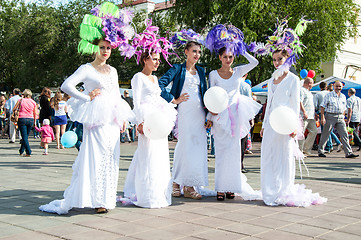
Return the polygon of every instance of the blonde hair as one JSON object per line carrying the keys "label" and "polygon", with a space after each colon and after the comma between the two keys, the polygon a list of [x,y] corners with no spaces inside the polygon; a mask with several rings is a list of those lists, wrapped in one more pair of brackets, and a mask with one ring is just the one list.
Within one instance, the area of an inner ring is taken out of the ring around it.
{"label": "blonde hair", "polygon": [[53,99],[54,103],[53,103],[54,105],[54,107],[57,111],[59,108],[59,102],[63,100],[63,97],[60,91],[57,91],[55,94],[54,98]]}
{"label": "blonde hair", "polygon": [[22,94],[24,94],[22,95],[26,98],[31,98],[32,97],[32,93],[30,89],[25,89]]}

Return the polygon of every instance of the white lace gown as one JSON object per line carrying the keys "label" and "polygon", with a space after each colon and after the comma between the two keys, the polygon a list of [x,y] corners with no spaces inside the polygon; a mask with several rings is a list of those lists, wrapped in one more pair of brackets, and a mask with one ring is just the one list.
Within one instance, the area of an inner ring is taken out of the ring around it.
{"label": "white lace gown", "polygon": [[207,150],[207,138],[205,124],[206,114],[204,110],[204,106],[201,99],[199,74],[193,75],[186,71],[185,82],[181,94],[185,93],[189,93],[189,98],[187,101],[183,102],[178,105],[178,142],[175,149],[172,173],[173,181],[182,186],[194,186],[199,187],[204,186],[208,186],[208,173]]}
{"label": "white lace gown", "polygon": [[289,71],[287,75],[279,84],[275,85],[272,77],[268,82],[268,90],[267,105],[263,125],[264,131],[261,148],[261,187],[263,200],[266,205],[275,206],[279,205],[294,206],[301,206],[306,207],[312,204],[322,204],[328,200],[322,197],[317,193],[312,193],[312,190],[306,189],[304,184],[295,184],[295,155],[297,147],[295,140],[288,135],[283,135],[279,134],[273,130],[269,122],[269,116],[274,109],[280,106],[288,106],[298,114],[300,110],[300,89],[299,78]]}
{"label": "white lace gown", "polygon": [[[171,194],[172,190],[170,168],[168,141],[167,137],[160,139],[149,139],[143,134],[138,134],[138,147],[134,155],[128,171],[124,189],[124,196],[132,200],[132,203],[140,207],[149,208],[159,208],[171,205]],[[153,75],[154,83],[149,80],[147,76],[140,72],[135,74],[131,82],[133,93],[134,110],[138,124],[143,123],[148,114],[159,111],[167,115],[174,124],[177,112],[172,104],[167,102],[160,96],[161,90],[159,87],[157,78]]]}
{"label": "white lace gown", "polygon": [[[70,185],[64,192],[64,199],[60,200],[55,200],[45,205],[40,206],[39,209],[43,211],[60,214],[66,214],[71,208],[98,208],[103,207],[107,209],[113,209],[116,205],[116,198],[119,168],[120,146],[120,132],[123,121],[134,120],[134,115],[129,106],[121,97],[119,90],[117,71],[112,66],[109,74],[101,74],[90,64],[86,64],[79,67],[77,71],[63,82],[61,89],[72,97],[68,102],[72,110],[70,116],[73,121],[77,121],[84,124],[83,133],[83,141],[76,159],[73,165],[73,173]],[[101,95],[91,101],[88,93],[97,88],[101,88]],[[85,92],[80,92],[74,87],[82,81],[84,84]]]}
{"label": "white lace gown", "polygon": [[215,148],[215,190],[218,192],[229,192],[238,193],[243,199],[248,200],[261,199],[261,195],[260,191],[254,191],[251,186],[247,183],[247,178],[241,171],[241,139],[247,135],[251,127],[249,121],[253,119],[255,115],[259,112],[261,105],[249,97],[240,94],[240,85],[243,80],[241,77],[258,65],[258,61],[246,52],[245,56],[248,60],[249,64],[233,68],[233,75],[228,79],[221,78],[216,69],[209,74],[210,87],[217,86],[221,87],[228,93],[229,99],[229,105],[227,109],[215,116],[208,113],[207,118],[213,121],[212,133],[214,138]]}

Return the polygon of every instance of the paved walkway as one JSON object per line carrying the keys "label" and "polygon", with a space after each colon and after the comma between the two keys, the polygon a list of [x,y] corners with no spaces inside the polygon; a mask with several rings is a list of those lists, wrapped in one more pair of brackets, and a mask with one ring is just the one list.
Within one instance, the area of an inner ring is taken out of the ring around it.
{"label": "paved walkway", "polygon": [[[39,205],[47,203],[55,199],[61,199],[63,192],[70,182],[72,171],[71,167],[77,153],[76,149],[57,150],[52,143],[48,156],[41,155],[42,151],[38,146],[39,140],[30,140],[33,153],[31,158],[19,157],[18,152],[19,144],[9,144],[7,140],[0,138],[0,239],[35,239],[36,240],[49,239],[205,239],[294,239],[343,239],[348,240],[361,239],[361,159],[345,159],[342,153],[331,153],[328,158],[308,157],[306,161],[310,174],[302,180],[297,179],[297,183],[305,183],[307,187],[328,198],[328,204],[306,208],[286,207],[267,207],[260,201],[249,202],[238,199],[217,202],[214,197],[205,198],[200,201],[181,198],[173,199],[173,206],[161,209],[144,209],[132,206],[123,207],[119,206],[105,215],[96,215],[92,209],[74,209],[66,216],[44,213],[38,210]],[[252,187],[260,189],[260,181],[259,167],[260,161],[260,143],[255,143],[252,155],[247,155],[246,165],[250,172],[246,174]],[[123,143],[121,147],[119,194],[121,195],[128,167],[136,147],[136,143]],[[209,157],[209,168],[210,188],[214,188],[214,157]],[[171,142],[170,146],[173,153],[175,143]]]}

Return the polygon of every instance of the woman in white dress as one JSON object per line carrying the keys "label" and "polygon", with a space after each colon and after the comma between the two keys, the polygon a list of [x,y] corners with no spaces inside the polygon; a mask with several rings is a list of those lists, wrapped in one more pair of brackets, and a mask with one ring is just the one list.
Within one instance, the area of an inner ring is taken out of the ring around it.
{"label": "woman in white dress", "polygon": [[235,197],[234,193],[238,193],[243,199],[248,200],[261,199],[261,193],[253,190],[251,186],[247,183],[247,178],[241,171],[241,139],[247,135],[251,127],[250,122],[259,111],[262,106],[255,101],[248,97],[241,95],[239,90],[241,81],[244,81],[243,76],[258,65],[258,61],[245,51],[244,56],[249,62],[248,64],[231,68],[235,56],[223,46],[218,52],[220,61],[222,62],[222,66],[219,70],[214,70],[209,74],[210,87],[217,86],[221,87],[228,93],[229,99],[229,104],[228,108],[219,114],[208,113],[207,118],[213,121],[212,133],[214,138],[215,148],[215,157],[216,161],[215,170],[215,189],[217,192],[217,200],[221,201],[226,198],[231,199]]}
{"label": "woman in white dress", "polygon": [[[287,135],[282,135],[274,131],[269,122],[269,115],[275,109],[280,106],[286,106],[292,109],[295,113],[299,113],[300,109],[300,82],[298,77],[289,71],[285,71],[279,78],[271,78],[268,82],[268,97],[264,121],[261,132],[261,136],[263,136],[261,150],[261,184],[263,200],[265,204],[272,206],[280,205],[295,206],[308,206],[312,204],[323,204],[327,199],[320,197],[318,193],[314,193],[310,190],[307,190],[303,184],[295,184],[295,145],[294,138],[297,132]],[[277,50],[272,55],[274,67],[278,68],[285,62],[289,55],[286,50]]]}
{"label": "woman in white dress", "polygon": [[[118,82],[118,77],[116,69],[106,64],[106,60],[110,57],[111,51],[111,47],[109,42],[101,39],[98,44],[100,51],[96,53],[96,57],[93,62],[80,66],[76,72],[72,75],[62,84],[61,89],[73,98],[67,102],[73,109],[70,118],[74,121],[82,122],[84,126],[83,133],[83,141],[78,155],[73,166],[73,174],[70,185],[64,192],[64,199],[60,200],[55,200],[45,205],[40,206],[40,210],[50,212],[61,214],[65,214],[72,208],[83,208],[87,207],[96,209],[97,213],[105,213],[109,209],[115,208],[119,168],[120,146],[120,131],[124,121],[128,121],[133,115],[129,106],[121,97]],[[84,83],[85,90],[82,93],[75,88],[80,82]]]}
{"label": "woman in white dress", "polygon": [[302,52],[303,45],[299,38],[304,33],[307,24],[313,21],[301,19],[295,30],[289,28],[287,19],[281,19],[276,26],[276,31],[268,39],[267,44],[255,44],[251,51],[259,55],[272,55],[273,64],[276,69],[267,83],[268,90],[266,111],[260,134],[263,138],[261,148],[261,185],[262,197],[265,204],[271,206],[283,205],[290,206],[301,206],[306,207],[312,204],[322,204],[328,200],[322,197],[317,193],[313,193],[302,184],[295,184],[295,159],[302,161],[303,155],[300,151],[295,139],[297,132],[302,132],[300,125],[299,127],[300,131],[295,130],[294,132],[288,135],[280,134],[274,130],[270,124],[269,118],[273,110],[281,106],[290,107],[298,117],[300,110],[300,82],[298,77],[289,71],[290,67],[296,63],[296,59]]}
{"label": "woman in white dress", "polygon": [[[187,58],[186,62],[182,64],[175,64],[164,76],[159,79],[159,85],[162,90],[162,97],[167,101],[178,105],[178,142],[175,149],[174,155],[172,175],[173,183],[173,190],[172,195],[175,197],[181,197],[181,191],[180,187],[183,186],[184,197],[200,200],[203,196],[198,193],[194,187],[208,186],[207,140],[206,128],[211,126],[210,120],[205,127],[206,114],[206,110],[203,103],[203,97],[207,87],[204,69],[196,65],[201,55],[201,48],[199,43],[194,41],[189,41],[185,46],[185,54]],[[169,93],[166,88],[172,81],[172,87]]]}
{"label": "woman in white dress", "polygon": [[149,114],[163,113],[168,116],[170,121],[174,124],[177,112],[174,108],[173,104],[167,102],[160,96],[161,91],[158,85],[158,81],[156,76],[152,75],[152,72],[157,70],[159,65],[160,57],[159,53],[150,53],[146,50],[141,56],[140,61],[143,67],[143,71],[134,75],[131,82],[133,93],[134,112],[135,112],[139,131],[138,140],[138,147],[134,155],[130,166],[128,172],[124,188],[124,193],[125,197],[131,199],[134,204],[140,207],[149,208],[159,208],[171,205],[171,200],[172,184],[171,180],[168,141],[167,136],[160,139],[151,139],[144,135],[143,128],[144,121]]}

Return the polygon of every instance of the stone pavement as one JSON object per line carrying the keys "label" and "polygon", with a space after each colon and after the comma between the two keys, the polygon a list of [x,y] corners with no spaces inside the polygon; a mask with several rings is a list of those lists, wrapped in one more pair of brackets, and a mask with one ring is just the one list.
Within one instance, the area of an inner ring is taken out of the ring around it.
{"label": "stone pavement", "polygon": [[[39,205],[47,203],[55,199],[61,199],[63,192],[70,182],[72,171],[71,167],[77,153],[76,149],[56,150],[54,144],[51,144],[48,157],[41,155],[42,151],[38,146],[39,140],[30,139],[33,155],[29,158],[18,156],[19,143],[9,144],[7,139],[0,139],[0,239],[40,240],[45,239],[187,239],[293,239],[342,239],[346,240],[361,239],[361,158],[353,159],[345,159],[342,153],[330,153],[328,158],[307,157],[306,162],[309,169],[309,178],[303,168],[303,181],[297,177],[297,183],[305,183],[307,187],[327,198],[329,202],[323,205],[305,208],[289,207],[269,207],[264,205],[262,201],[244,201],[239,198],[218,203],[213,196],[198,201],[181,198],[173,198],[173,206],[160,209],[144,209],[132,206],[122,207],[119,203],[117,208],[104,215],[94,214],[94,209],[76,209],[63,216],[45,213],[38,210]],[[260,189],[260,175],[259,171],[260,157],[260,143],[254,143],[253,155],[247,155],[245,164],[250,171],[246,175],[252,188]],[[118,191],[121,196],[128,167],[136,147],[136,143],[122,143],[121,148],[120,171]],[[210,156],[209,167],[210,189],[214,188],[214,158]],[[171,155],[176,143],[170,142]]]}

